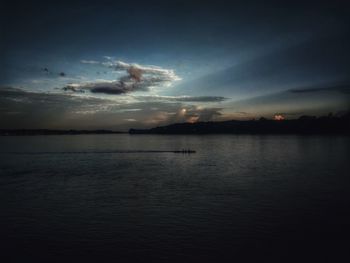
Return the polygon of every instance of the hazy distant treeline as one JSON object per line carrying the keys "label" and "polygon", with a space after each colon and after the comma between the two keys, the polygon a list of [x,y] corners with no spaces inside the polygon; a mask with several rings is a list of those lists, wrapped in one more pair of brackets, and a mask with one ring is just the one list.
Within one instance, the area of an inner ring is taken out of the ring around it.
{"label": "hazy distant treeline", "polygon": [[262,118],[258,120],[243,121],[233,120],[231,121],[215,122],[181,123],[148,129],[130,129],[129,134],[218,134],[222,133],[237,134],[345,134],[350,135],[350,114],[348,113],[340,117],[336,117],[331,115],[321,117],[307,116],[302,116],[298,119],[288,120],[283,120],[279,121]]}

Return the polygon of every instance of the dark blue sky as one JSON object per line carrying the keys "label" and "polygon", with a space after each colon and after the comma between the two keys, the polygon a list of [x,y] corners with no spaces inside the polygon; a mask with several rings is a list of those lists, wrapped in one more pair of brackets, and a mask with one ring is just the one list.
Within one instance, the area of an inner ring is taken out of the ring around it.
{"label": "dark blue sky", "polygon": [[[3,127],[50,127],[117,128],[142,127],[181,121],[217,120],[237,118],[271,117],[282,112],[292,117],[305,114],[323,114],[330,111],[339,112],[349,109],[349,96],[350,22],[347,2],[338,0],[325,2],[313,1],[129,1],[122,3],[118,1],[60,1],[55,3],[10,1],[1,10],[0,83],[3,102],[0,115]],[[292,92],[297,89],[306,92]]]}

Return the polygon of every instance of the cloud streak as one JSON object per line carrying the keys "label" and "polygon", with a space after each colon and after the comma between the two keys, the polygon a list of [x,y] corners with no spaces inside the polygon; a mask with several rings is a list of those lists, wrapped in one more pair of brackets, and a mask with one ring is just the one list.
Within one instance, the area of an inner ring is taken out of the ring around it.
{"label": "cloud streak", "polygon": [[212,103],[218,102],[222,102],[228,100],[229,98],[218,96],[160,96],[156,95],[158,96],[134,96],[134,98],[140,101],[153,101],[172,102],[205,102],[209,103],[214,102]]}
{"label": "cloud streak", "polygon": [[333,85],[325,87],[308,87],[304,88],[294,89],[289,90],[289,92],[294,93],[307,93],[326,92],[335,92],[333,91],[339,92],[345,94],[350,94],[350,84],[341,84],[339,85]]}
{"label": "cloud streak", "polygon": [[101,62],[90,60],[82,60],[81,63],[88,64],[99,65],[111,68],[117,72],[125,73],[117,79],[110,81],[101,81],[82,83],[77,83],[69,84],[62,89],[66,91],[79,92],[89,91],[93,93],[100,93],[114,95],[118,95],[138,91],[148,91],[151,87],[167,86],[171,85],[175,81],[181,80],[180,79],[173,70],[152,66],[145,66],[137,64],[131,64],[120,61],[108,62]]}

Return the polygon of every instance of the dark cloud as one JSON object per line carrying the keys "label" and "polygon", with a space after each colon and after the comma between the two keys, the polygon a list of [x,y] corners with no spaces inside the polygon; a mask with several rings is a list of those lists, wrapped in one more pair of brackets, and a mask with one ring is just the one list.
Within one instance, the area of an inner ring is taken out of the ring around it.
{"label": "dark cloud", "polygon": [[81,92],[89,91],[93,93],[101,93],[113,95],[118,95],[127,93],[133,91],[145,91],[148,89],[143,85],[139,85],[138,83],[128,82],[125,80],[120,80],[116,81],[104,81],[88,83],[74,84],[70,84],[62,89],[66,91]]}
{"label": "dark cloud", "polygon": [[117,95],[122,94],[128,92],[128,90],[120,88],[112,87],[108,87],[109,86],[105,87],[95,87],[89,90],[93,93],[97,93],[112,94]]}
{"label": "dark cloud", "polygon": [[303,112],[276,112],[275,115],[291,116],[300,116],[304,114]]}
{"label": "dark cloud", "polygon": [[137,100],[144,101],[151,101],[180,102],[222,102],[229,99],[229,98],[218,96],[134,96]]}
{"label": "dark cloud", "polygon": [[350,84],[343,84],[339,85],[336,85],[324,87],[312,87],[293,89],[289,90],[290,92],[295,93],[306,93],[325,92],[338,92],[346,94],[350,94]]}

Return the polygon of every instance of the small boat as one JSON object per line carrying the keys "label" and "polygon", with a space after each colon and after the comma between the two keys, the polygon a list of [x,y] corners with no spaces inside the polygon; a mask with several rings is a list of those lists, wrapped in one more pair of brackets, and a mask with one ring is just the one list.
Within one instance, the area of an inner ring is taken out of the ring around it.
{"label": "small boat", "polygon": [[188,149],[181,149],[183,150],[174,151],[174,153],[180,153],[187,154],[196,153],[196,151]]}

